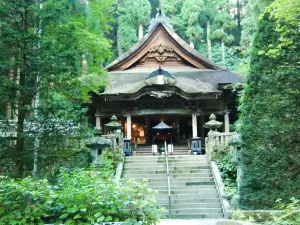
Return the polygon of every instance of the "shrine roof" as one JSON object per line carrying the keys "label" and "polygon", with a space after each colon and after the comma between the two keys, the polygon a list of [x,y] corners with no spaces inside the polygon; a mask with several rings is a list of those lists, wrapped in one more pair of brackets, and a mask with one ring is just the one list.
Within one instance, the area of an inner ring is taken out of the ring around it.
{"label": "shrine roof", "polygon": [[[135,44],[126,52],[120,56],[107,66],[105,69],[110,72],[113,71],[124,71],[133,67],[143,64],[145,65],[145,58],[148,59],[147,54],[155,52],[158,52],[156,59],[160,56],[163,61],[157,62],[155,63],[162,64],[165,62],[165,58],[169,57],[173,59],[176,58],[175,63],[178,63],[179,60],[183,65],[187,64],[192,67],[201,69],[226,70],[226,69],[219,66],[210,60],[193,48],[177,34],[175,32],[164,16],[160,16],[154,21],[152,21],[152,26],[150,25],[148,33],[140,40]],[[165,52],[171,53],[172,55],[165,54]],[[160,46],[164,49],[159,49]]]}
{"label": "shrine roof", "polygon": [[[178,88],[183,92],[191,94],[196,93],[217,93],[222,91],[219,88],[220,85],[224,85],[234,83],[245,82],[245,76],[240,74],[234,73],[230,71],[207,70],[193,69],[184,70],[176,68],[169,68],[168,71],[176,78],[175,83],[171,85]],[[109,73],[109,85],[101,95],[111,95],[128,94],[132,94],[136,93],[146,87],[150,85],[146,82],[145,78],[149,73],[149,69],[140,70],[118,71]],[[164,85],[161,87],[165,87],[169,85]]]}

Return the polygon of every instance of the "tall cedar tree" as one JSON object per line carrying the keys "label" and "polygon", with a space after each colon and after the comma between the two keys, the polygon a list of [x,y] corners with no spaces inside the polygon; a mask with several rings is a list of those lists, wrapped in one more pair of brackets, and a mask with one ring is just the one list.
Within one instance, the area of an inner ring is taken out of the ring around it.
{"label": "tall cedar tree", "polygon": [[143,31],[143,27],[149,24],[150,20],[151,10],[151,5],[149,0],[118,0],[118,13],[119,11],[118,24],[117,38],[118,44],[118,55],[120,55],[129,49],[132,45],[138,41],[138,29]]}
{"label": "tall cedar tree", "polygon": [[[241,151],[241,160],[243,171],[243,176],[240,191],[240,204],[242,208],[253,209],[266,209],[274,207],[277,203],[276,200],[280,198],[287,203],[291,197],[300,198],[300,95],[299,87],[300,81],[299,69],[300,55],[300,40],[299,29],[297,19],[300,14],[295,13],[293,19],[285,20],[286,12],[279,17],[274,16],[279,10],[268,9],[259,22],[258,27],[258,32],[254,42],[253,51],[251,61],[251,69],[247,84],[242,100],[241,110],[242,112],[240,120],[242,125],[241,130],[244,146]],[[287,0],[278,0],[282,3],[279,9],[284,11],[284,7],[291,4],[286,4]],[[289,42],[283,42],[287,40],[281,37],[288,33]],[[290,13],[295,12],[295,7],[291,7]]]}

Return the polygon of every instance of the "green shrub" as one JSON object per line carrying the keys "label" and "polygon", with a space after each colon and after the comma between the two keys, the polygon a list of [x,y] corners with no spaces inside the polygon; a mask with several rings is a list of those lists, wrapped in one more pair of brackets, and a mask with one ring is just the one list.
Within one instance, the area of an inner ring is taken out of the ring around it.
{"label": "green shrub", "polygon": [[233,215],[232,219],[236,219],[245,221],[252,222],[259,224],[268,225],[299,225],[300,223],[300,201],[294,198],[292,198],[290,203],[284,204],[286,203],[281,203],[281,199],[276,202],[280,204],[278,205],[274,208],[276,210],[265,210],[235,211]]}
{"label": "green shrub", "polygon": [[270,224],[279,225],[299,225],[300,223],[300,200],[298,199],[292,198],[290,203],[285,204],[280,202],[282,201],[280,200],[276,201],[280,203],[276,208],[284,211],[283,212],[280,216],[275,217],[275,219],[264,224],[269,225]]}
{"label": "green shrub", "polygon": [[216,163],[218,167],[225,187],[225,191],[229,200],[231,200],[233,196],[237,193],[237,185],[236,181],[237,177],[237,173],[236,166],[232,164],[233,153],[230,147],[229,146],[221,145],[216,145],[214,148],[212,155],[213,159]]}
{"label": "green shrub", "polygon": [[118,149],[107,149],[103,152],[104,160],[109,161],[111,162],[115,169],[116,168],[117,168],[118,163],[122,161],[124,156],[124,155],[123,151],[121,151]]}
{"label": "green shrub", "polygon": [[85,171],[77,169],[71,172],[64,169],[59,175],[57,185],[50,185],[47,180],[35,180],[29,177],[22,180],[10,180],[4,177],[0,182],[0,224],[13,224],[20,225],[53,223],[58,224],[89,224],[112,221],[128,221],[128,224],[133,224],[138,221],[142,221],[145,224],[155,224],[159,219],[159,215],[163,212],[156,203],[155,192],[148,188],[145,183],[137,183],[131,180],[122,182],[116,182],[113,178],[107,179],[103,179],[97,174],[89,171]]}

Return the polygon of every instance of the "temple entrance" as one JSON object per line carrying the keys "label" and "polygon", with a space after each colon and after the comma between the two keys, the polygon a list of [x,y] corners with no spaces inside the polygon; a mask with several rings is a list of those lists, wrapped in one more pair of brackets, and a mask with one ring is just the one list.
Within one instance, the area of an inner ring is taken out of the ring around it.
{"label": "temple entrance", "polygon": [[[139,145],[152,145],[154,141],[162,141],[167,140],[168,144],[172,139],[172,143],[179,145],[186,145],[188,141],[192,136],[192,120],[191,116],[171,115],[149,115],[145,116],[132,116],[131,133],[131,137],[132,143],[136,143]],[[174,128],[168,132],[161,134],[152,130],[154,126],[162,121],[172,128]],[[126,122],[124,125],[126,133],[126,126],[127,128]]]}

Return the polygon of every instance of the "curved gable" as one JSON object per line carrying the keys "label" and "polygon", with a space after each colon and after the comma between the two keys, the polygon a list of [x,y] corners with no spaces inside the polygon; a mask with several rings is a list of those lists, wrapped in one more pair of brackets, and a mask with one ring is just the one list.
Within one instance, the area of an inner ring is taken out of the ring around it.
{"label": "curved gable", "polygon": [[149,32],[149,33],[129,50],[106,67],[109,72],[114,71],[122,71],[134,68],[148,67],[158,68],[159,66],[176,67],[185,67],[201,69],[226,70],[218,66],[208,59],[191,47],[170,28],[161,21]]}

